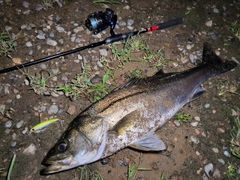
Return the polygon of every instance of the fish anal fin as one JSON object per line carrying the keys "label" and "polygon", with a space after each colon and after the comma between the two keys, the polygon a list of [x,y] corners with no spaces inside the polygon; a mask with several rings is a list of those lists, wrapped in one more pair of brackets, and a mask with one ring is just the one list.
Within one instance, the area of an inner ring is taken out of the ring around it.
{"label": "fish anal fin", "polygon": [[131,144],[130,147],[143,151],[158,151],[165,150],[166,148],[166,146],[162,140],[155,134],[151,134],[153,133],[149,134],[145,136],[144,136],[137,141]]}

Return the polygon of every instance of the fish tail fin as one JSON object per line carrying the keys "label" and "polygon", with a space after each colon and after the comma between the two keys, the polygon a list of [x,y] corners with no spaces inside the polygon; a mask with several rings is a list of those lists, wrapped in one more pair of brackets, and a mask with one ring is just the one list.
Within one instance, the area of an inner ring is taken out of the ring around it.
{"label": "fish tail fin", "polygon": [[236,62],[222,59],[218,56],[216,55],[211,46],[209,43],[205,43],[204,42],[203,47],[202,64],[209,66],[211,66],[212,74],[213,75],[215,75],[223,73],[228,71],[236,67],[237,65],[237,63]]}

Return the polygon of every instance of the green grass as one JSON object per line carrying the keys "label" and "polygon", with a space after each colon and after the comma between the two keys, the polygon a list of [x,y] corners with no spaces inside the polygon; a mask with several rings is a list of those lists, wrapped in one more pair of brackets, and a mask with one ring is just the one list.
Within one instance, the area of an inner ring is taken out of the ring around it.
{"label": "green grass", "polygon": [[175,115],[176,120],[180,122],[182,121],[186,123],[187,122],[188,122],[190,114],[186,113],[182,114],[178,113]]}
{"label": "green grass", "polygon": [[9,58],[12,58],[10,54],[10,52],[12,52],[16,50],[16,44],[15,40],[13,40],[7,32],[2,32],[0,35],[0,57],[3,56],[5,56]]}
{"label": "green grass", "polygon": [[119,61],[118,68],[123,68],[126,62],[133,62],[148,63],[150,67],[158,68],[166,64],[167,60],[163,57],[162,50],[163,49],[161,49],[156,52],[152,51],[148,46],[148,45],[144,39],[140,36],[133,36],[133,37],[126,39],[123,43],[119,45],[113,44],[111,46],[111,50],[113,55],[113,59]]}
{"label": "green grass", "polygon": [[231,28],[231,30],[233,33],[238,39],[239,41],[240,39],[240,26],[238,22],[239,21],[234,21],[236,22],[232,23]]}
{"label": "green grass", "polygon": [[232,163],[229,163],[228,161],[227,172],[225,172],[225,173],[229,179],[230,180],[232,180],[236,178],[237,176],[237,172],[238,168],[237,165],[236,165]]}
{"label": "green grass", "polygon": [[92,170],[86,165],[85,166],[79,167],[78,168],[79,172],[80,170],[79,177],[77,177],[73,180],[104,180],[97,172]]}
{"label": "green grass", "polygon": [[234,121],[236,126],[234,126],[232,130],[230,132],[231,137],[230,144],[231,153],[236,157],[240,159],[240,122],[239,117],[235,117],[237,118],[234,118]]}
{"label": "green grass", "polygon": [[126,72],[125,75],[126,77],[130,79],[133,78],[141,78],[142,76],[142,70],[141,70],[137,68],[138,69],[133,69]]}
{"label": "green grass", "polygon": [[120,5],[121,3],[121,1],[119,0],[93,0],[93,2],[92,0],[93,4],[98,4],[103,7],[108,7],[108,5]]}
{"label": "green grass", "polygon": [[[35,93],[40,95],[41,94],[46,91],[47,85],[47,81],[51,78],[57,74],[50,73],[52,72],[45,70],[38,73],[33,74],[35,75],[31,75],[28,73],[23,72],[23,74],[25,74],[27,79],[28,79],[30,87],[34,90]],[[44,73],[45,72],[47,73]]]}
{"label": "green grass", "polygon": [[7,180],[10,180],[10,178],[12,171],[16,158],[16,155],[15,152],[11,161],[10,165],[7,176]]}
{"label": "green grass", "polygon": [[72,80],[64,85],[57,88],[58,91],[63,91],[67,97],[68,97],[73,100],[75,100],[81,97],[85,97],[89,99],[91,102],[95,102],[102,98],[107,94],[111,87],[109,87],[111,86],[106,84],[106,82],[109,78],[109,76],[112,76],[110,69],[107,69],[100,82],[95,84],[94,85],[91,81],[90,76],[91,69],[89,65],[86,65],[86,61],[82,67],[83,71],[83,72],[76,75],[76,77]]}

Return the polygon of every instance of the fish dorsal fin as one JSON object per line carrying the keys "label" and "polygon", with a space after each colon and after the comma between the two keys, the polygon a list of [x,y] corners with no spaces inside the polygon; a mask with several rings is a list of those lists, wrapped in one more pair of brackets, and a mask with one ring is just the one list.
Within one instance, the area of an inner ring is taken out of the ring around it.
{"label": "fish dorsal fin", "polygon": [[110,92],[112,92],[117,91],[124,88],[131,86],[137,83],[142,79],[140,78],[133,78],[131,79],[122,85],[118,87],[117,87]]}
{"label": "fish dorsal fin", "polygon": [[164,143],[156,134],[152,133],[151,133],[147,135],[142,137],[137,141],[131,144],[130,147],[132,147],[132,148],[144,151],[158,151],[165,150],[166,148],[165,144]]}

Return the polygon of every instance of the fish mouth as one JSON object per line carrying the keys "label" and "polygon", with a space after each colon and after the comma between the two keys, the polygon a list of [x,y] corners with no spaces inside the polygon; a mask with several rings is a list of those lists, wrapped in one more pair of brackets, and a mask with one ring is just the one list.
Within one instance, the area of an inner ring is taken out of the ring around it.
{"label": "fish mouth", "polygon": [[43,168],[40,172],[41,175],[46,175],[56,173],[58,172],[67,170],[73,168],[75,163],[73,163],[74,161],[72,157],[68,157],[60,160],[46,160],[44,159],[41,164],[45,166],[45,168]]}

